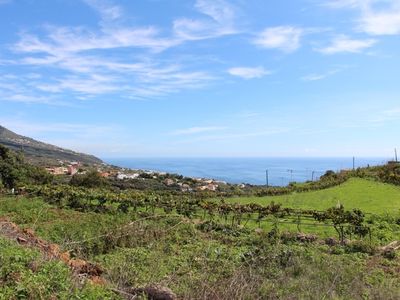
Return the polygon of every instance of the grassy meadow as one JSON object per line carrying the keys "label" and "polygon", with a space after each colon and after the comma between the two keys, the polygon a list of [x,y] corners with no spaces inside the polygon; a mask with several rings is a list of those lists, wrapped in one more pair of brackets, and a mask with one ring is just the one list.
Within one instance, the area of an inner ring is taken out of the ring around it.
{"label": "grassy meadow", "polygon": [[352,209],[357,208],[366,213],[379,214],[387,214],[396,215],[400,214],[400,187],[372,180],[357,178],[351,178],[343,184],[331,188],[303,193],[295,193],[287,195],[262,197],[238,197],[226,199],[226,202],[247,204],[248,203],[257,203],[262,205],[266,205],[273,201],[276,203],[280,203],[285,207],[322,210],[335,206],[339,203],[343,205],[347,209]]}

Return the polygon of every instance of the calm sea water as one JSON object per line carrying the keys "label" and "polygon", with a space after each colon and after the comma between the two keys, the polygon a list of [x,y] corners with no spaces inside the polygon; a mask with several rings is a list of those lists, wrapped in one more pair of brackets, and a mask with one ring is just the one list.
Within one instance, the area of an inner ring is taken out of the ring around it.
{"label": "calm sea water", "polygon": [[[348,169],[352,168],[353,162],[353,158],[123,158],[117,159],[104,159],[107,163],[122,167],[136,169],[175,173],[190,177],[212,178],[218,180],[222,180],[231,183],[246,183],[262,185],[266,183],[266,170],[268,170],[268,176],[269,184],[279,186],[286,185],[292,181],[302,182],[320,177],[328,170],[332,170],[337,171],[343,169]],[[388,159],[382,158],[355,158],[355,167],[360,167],[377,165],[385,163]]]}

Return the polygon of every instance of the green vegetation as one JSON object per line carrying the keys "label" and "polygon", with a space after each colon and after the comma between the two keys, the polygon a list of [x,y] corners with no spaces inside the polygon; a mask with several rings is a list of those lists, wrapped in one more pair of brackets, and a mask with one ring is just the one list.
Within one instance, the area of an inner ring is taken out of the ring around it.
{"label": "green vegetation", "polygon": [[[66,250],[70,250],[73,255],[97,262],[106,270],[105,277],[109,285],[97,287],[87,284],[82,287],[73,283],[71,274],[65,266],[57,262],[43,262],[43,272],[29,269],[31,261],[41,260],[38,253],[9,242],[2,255],[2,265],[22,273],[20,282],[1,280],[0,287],[11,295],[19,290],[32,292],[36,299],[49,299],[52,294],[62,299],[75,294],[85,299],[120,297],[111,288],[141,287],[152,283],[167,286],[182,298],[189,299],[211,298],[226,299],[252,299],[257,298],[290,299],[295,295],[300,298],[315,299],[327,298],[358,299],[396,299],[400,289],[400,282],[397,270],[400,266],[399,258],[388,259],[376,254],[376,248],[365,242],[359,242],[343,247],[339,245],[330,246],[311,241],[303,243],[297,242],[295,236],[288,233],[273,235],[267,232],[257,232],[244,228],[205,223],[171,216],[157,217],[136,217],[131,214],[118,213],[110,214],[83,213],[68,209],[59,209],[38,199],[8,197],[1,199],[0,214],[27,228],[34,228],[39,236],[53,242],[57,242]],[[16,252],[21,261],[18,268],[10,261]],[[36,295],[46,287],[47,294]]]}
{"label": "green vegetation", "polygon": [[90,188],[98,188],[103,187],[108,185],[108,183],[106,179],[100,176],[100,174],[95,170],[91,170],[84,174],[76,174],[71,178],[70,183],[70,184],[74,186],[78,186]]}
{"label": "green vegetation", "polygon": [[[181,299],[397,299],[400,294],[400,258],[397,251],[400,246],[400,187],[382,182],[396,170],[384,167],[337,174],[328,172],[319,182],[296,184],[282,188],[248,187],[244,190],[229,189],[215,193],[183,193],[175,190],[133,189],[127,185],[119,188],[94,172],[76,176],[69,182],[54,181],[51,176],[39,175],[44,171],[25,163],[22,156],[4,148],[0,160],[0,178],[4,188],[0,198],[0,299],[126,299],[134,296],[152,299],[151,291],[169,288],[170,299],[175,299],[174,294]],[[60,248],[61,255],[50,257],[37,246],[44,242],[27,243],[23,236],[12,236],[5,225],[11,223],[18,232],[39,238]],[[78,274],[71,262],[98,265],[99,274],[92,276],[89,269]],[[232,195],[248,194],[252,197],[222,197]],[[15,187],[17,195],[4,193]]]}
{"label": "green vegetation", "polygon": [[31,165],[26,163],[22,154],[13,152],[7,148],[0,145],[0,189],[4,187],[9,189],[24,185],[25,184],[44,184],[52,182],[52,176],[42,169]]}
{"label": "green vegetation", "polygon": [[264,205],[269,204],[272,200],[276,203],[280,203],[285,207],[323,210],[335,206],[339,203],[348,209],[360,209],[365,212],[379,214],[400,214],[400,187],[371,180],[358,178],[351,178],[343,184],[328,189],[303,193],[294,193],[287,195],[268,197],[240,197],[230,198],[225,201],[244,204],[249,203],[256,203]]}
{"label": "green vegetation", "polygon": [[53,260],[47,260],[37,251],[17,245],[17,244],[0,237],[0,300],[21,299],[110,299],[116,298],[112,292],[104,287],[96,286],[89,283],[80,286],[76,283],[69,268],[61,262]]}

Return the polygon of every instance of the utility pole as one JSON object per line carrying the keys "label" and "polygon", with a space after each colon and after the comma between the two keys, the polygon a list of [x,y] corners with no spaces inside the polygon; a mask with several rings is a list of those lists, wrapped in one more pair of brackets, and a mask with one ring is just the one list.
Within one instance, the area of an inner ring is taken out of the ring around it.
{"label": "utility pole", "polygon": [[286,170],[289,172],[290,172],[291,176],[290,179],[291,177],[290,182],[294,181],[293,180],[293,170],[291,169]]}
{"label": "utility pole", "polygon": [[269,187],[269,172],[270,171],[266,170],[266,186]]}

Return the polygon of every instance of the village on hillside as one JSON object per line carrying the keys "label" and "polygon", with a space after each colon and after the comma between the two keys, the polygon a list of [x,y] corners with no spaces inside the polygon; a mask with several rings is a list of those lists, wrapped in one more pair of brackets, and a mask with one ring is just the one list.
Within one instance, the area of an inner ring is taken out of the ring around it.
{"label": "village on hillside", "polygon": [[[56,176],[65,176],[84,175],[89,171],[96,170],[100,176],[107,179],[121,181],[121,182],[154,180],[166,186],[183,192],[204,191],[218,191],[220,187],[225,187],[229,185],[227,182],[218,180],[203,178],[196,178],[184,177],[180,175],[146,170],[135,170],[113,166],[104,163],[100,165],[89,165],[79,162],[58,160],[59,165],[46,167],[47,172]],[[243,184],[238,186],[242,188],[246,186]]]}

